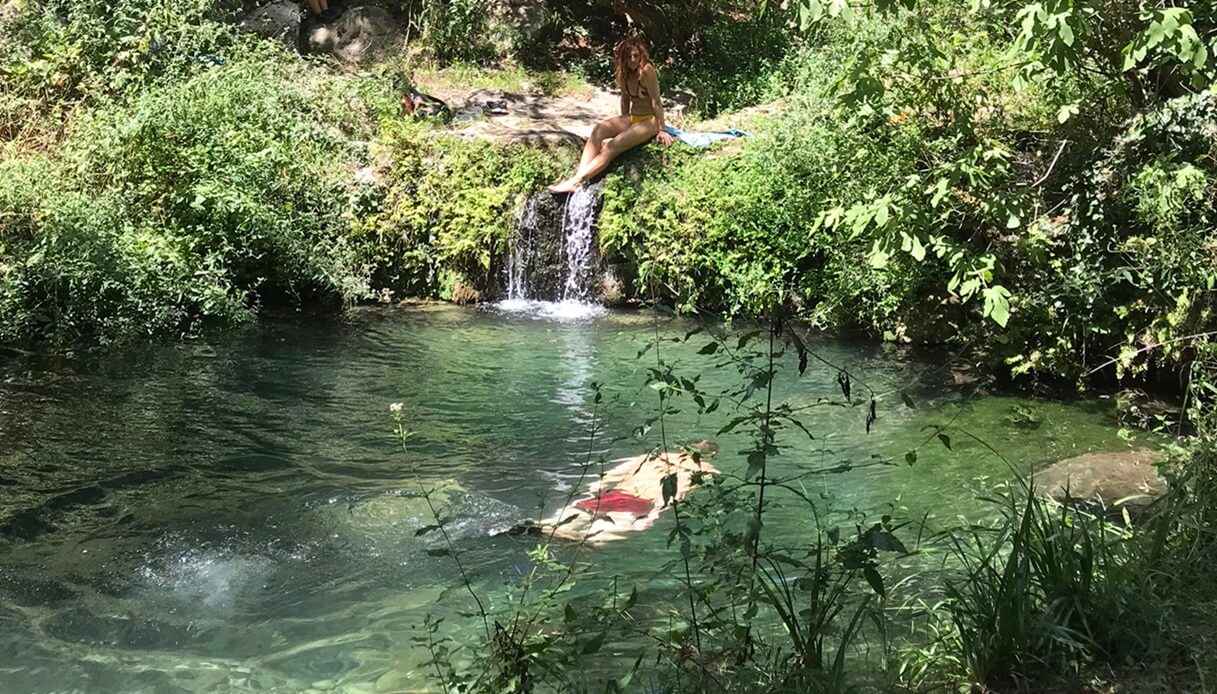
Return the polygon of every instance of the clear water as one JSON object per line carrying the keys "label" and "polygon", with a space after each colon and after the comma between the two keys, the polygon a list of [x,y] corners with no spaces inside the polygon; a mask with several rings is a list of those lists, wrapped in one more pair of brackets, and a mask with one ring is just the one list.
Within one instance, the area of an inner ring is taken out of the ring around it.
{"label": "clear water", "polygon": [[[490,535],[553,506],[575,481],[588,451],[611,457],[639,454],[657,442],[657,430],[638,440],[631,433],[655,408],[655,393],[643,383],[654,352],[635,357],[655,336],[654,316],[614,313],[568,322],[482,310],[435,307],[362,312],[345,323],[267,324],[208,342],[152,347],[103,357],[46,359],[7,357],[0,370],[0,691],[13,692],[429,691],[412,638],[428,612],[446,617],[445,629],[469,643],[481,629],[450,562],[425,553],[436,539],[413,532],[430,521],[416,492],[419,480],[434,487],[453,511],[453,536],[492,610],[507,609],[528,561],[529,540]],[[879,455],[897,458],[925,439],[924,425],[949,421],[980,436],[1018,465],[1031,465],[1091,451],[1124,448],[1104,401],[1065,404],[993,396],[967,400],[948,386],[945,365],[884,346],[824,340],[813,345],[823,356],[857,373],[882,397],[876,429],[867,436],[862,409],[821,408],[805,419],[817,441],[787,439],[792,447],[773,463],[775,475]],[[867,468],[842,475],[810,476],[804,484],[834,506],[943,520],[981,511],[972,494],[1010,476],[1004,465],[979,445],[956,435],[953,452],[936,445],[923,447],[918,465]],[[659,569],[670,559],[667,516],[653,530],[585,555],[596,577],[639,588],[640,606],[668,600],[677,582]],[[805,405],[836,393],[835,372],[815,365],[795,381],[793,356],[784,362],[778,398]],[[712,435],[733,414],[728,407],[701,419],[687,409],[668,420],[668,436],[684,440]],[[712,365],[714,358],[697,354],[704,337],[664,346],[664,355],[688,375]],[[388,404],[401,401],[416,438],[407,457],[392,438]],[[811,521],[792,507],[768,519],[768,533],[798,537]],[[720,469],[741,472],[742,436],[721,436]],[[601,435],[590,441],[592,381],[607,384]],[[1043,423],[1032,429],[1012,424],[1013,407],[1027,408]],[[682,337],[692,325],[660,318],[662,338]],[[726,386],[734,372],[704,370],[703,385]],[[900,388],[919,402],[914,411],[900,404]]]}

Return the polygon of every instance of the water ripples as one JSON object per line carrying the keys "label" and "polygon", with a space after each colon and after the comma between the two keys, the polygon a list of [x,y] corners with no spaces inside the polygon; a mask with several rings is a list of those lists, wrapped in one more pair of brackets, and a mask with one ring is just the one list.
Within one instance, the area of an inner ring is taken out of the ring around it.
{"label": "water ripples", "polygon": [[[206,343],[160,347],[63,363],[29,361],[0,372],[0,406],[5,426],[0,427],[0,668],[14,691],[234,691],[369,687],[379,679],[418,686],[415,669],[423,659],[410,640],[425,614],[436,612],[459,640],[479,629],[451,562],[441,555],[452,541],[477,587],[495,605],[510,604],[511,588],[531,569],[529,540],[494,536],[523,519],[546,515],[596,477],[600,461],[638,454],[660,443],[657,430],[637,438],[633,430],[653,413],[658,397],[643,383],[649,362],[635,356],[655,335],[681,339],[693,326],[648,315],[533,304],[477,310],[431,307],[365,310],[344,324],[271,323]],[[881,400],[879,426],[867,436],[862,407],[809,409],[805,419],[817,440],[789,440],[773,470],[790,475],[851,461],[866,464],[877,451],[896,461],[925,437],[920,427],[937,421],[936,408],[955,397],[934,384],[936,369],[889,350],[824,341],[815,345],[827,357],[860,373]],[[845,508],[872,508],[907,494],[923,507],[956,503],[970,479],[1002,472],[977,450],[963,450],[964,461],[925,451],[918,467],[871,467],[852,476],[810,474],[802,484]],[[1061,406],[1042,417],[1048,423],[1035,436],[994,430],[1001,401],[989,398],[960,419],[982,424],[1007,456],[1045,456],[1117,438],[1096,416]],[[669,558],[667,518],[653,531],[585,556],[594,573],[641,584],[647,594],[673,589],[658,572]],[[710,437],[735,414],[727,404],[712,416],[699,416],[686,401],[665,421],[669,442]],[[734,383],[735,371],[705,369],[713,359],[697,353],[704,340],[664,343],[664,358],[704,375],[699,385],[716,390]],[[804,407],[836,394],[835,371],[814,364],[802,379],[784,379],[780,398]],[[720,468],[738,470],[750,440],[743,432],[721,436]],[[774,527],[804,533],[809,521],[793,507],[774,518]],[[397,401],[411,436],[403,452],[387,407]],[[430,490],[449,537],[423,529],[435,522],[418,484]],[[909,390],[922,409],[910,410],[897,403],[900,390]],[[594,404],[592,383],[604,384],[604,402]]]}

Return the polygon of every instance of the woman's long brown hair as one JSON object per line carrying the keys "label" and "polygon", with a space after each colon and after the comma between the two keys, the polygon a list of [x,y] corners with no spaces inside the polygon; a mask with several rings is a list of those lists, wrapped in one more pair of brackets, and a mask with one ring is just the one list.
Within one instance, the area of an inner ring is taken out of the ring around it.
{"label": "woman's long brown hair", "polygon": [[[638,36],[632,36],[624,39],[617,44],[614,50],[614,69],[615,77],[618,87],[625,91],[628,77],[632,77],[636,83],[640,83],[642,69],[650,63],[649,51],[645,40]],[[632,48],[636,48],[640,51],[641,59],[637,69],[627,76],[628,69],[627,65],[628,55]]]}

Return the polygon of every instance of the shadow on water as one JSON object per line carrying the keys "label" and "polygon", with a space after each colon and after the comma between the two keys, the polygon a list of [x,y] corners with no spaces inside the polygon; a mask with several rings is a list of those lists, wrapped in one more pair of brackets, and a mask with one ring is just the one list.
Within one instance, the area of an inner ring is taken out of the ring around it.
{"label": "shadow on water", "polygon": [[[431,553],[439,539],[415,534],[430,521],[416,483],[433,487],[478,588],[499,609],[530,564],[524,539],[491,536],[520,519],[551,511],[576,482],[584,459],[632,456],[657,443],[657,431],[637,440],[632,432],[656,407],[637,353],[654,338],[652,315],[612,313],[571,321],[445,307],[363,312],[345,324],[273,323],[203,343],[166,346],[56,363],[26,357],[0,366],[0,672],[13,691],[228,691],[369,688],[382,676],[423,687],[413,630],[432,609],[448,617],[446,627],[467,636],[478,632],[451,565]],[[820,340],[815,348],[864,377],[881,397],[878,427],[867,436],[861,408],[818,409],[806,422],[818,438],[796,442],[774,462],[776,473],[793,474],[844,461],[901,460],[904,451],[924,442],[924,425],[952,420],[978,434],[1019,465],[1038,464],[1088,451],[1128,447],[1115,433],[1106,404],[1045,402],[995,396],[962,401],[937,365],[879,346]],[[978,511],[968,496],[1010,476],[1004,465],[973,442],[957,439],[953,450],[924,449],[918,465],[868,467],[846,475],[807,477],[807,489],[833,506],[947,518]],[[643,593],[664,600],[678,585],[657,571],[669,558],[666,518],[656,528],[587,556],[595,574],[646,587]],[[836,394],[835,371],[814,364],[802,379],[783,378],[777,396],[798,406]],[[663,347],[680,371],[701,372],[703,387],[730,386],[735,373],[712,368],[696,340]],[[733,414],[726,410],[700,418],[687,408],[667,421],[671,438],[689,440],[715,433]],[[392,439],[387,405],[402,402],[407,424],[416,434],[405,457]],[[720,469],[742,471],[746,437],[722,435]],[[767,520],[776,534],[806,532],[810,521],[791,510]],[[595,440],[591,439],[591,382],[607,384]],[[661,337],[683,337],[691,324],[662,318]],[[1042,423],[1033,430],[1012,425],[1012,414],[1028,410]],[[899,403],[902,389],[918,402],[915,411]]]}

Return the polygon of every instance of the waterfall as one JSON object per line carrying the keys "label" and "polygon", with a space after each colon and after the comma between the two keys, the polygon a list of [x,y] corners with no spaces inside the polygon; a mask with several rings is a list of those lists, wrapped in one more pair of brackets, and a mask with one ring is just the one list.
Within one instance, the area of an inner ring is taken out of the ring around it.
{"label": "waterfall", "polygon": [[506,263],[506,300],[496,305],[502,310],[559,318],[584,318],[604,312],[602,307],[590,302],[597,261],[595,241],[595,225],[602,183],[580,188],[567,196],[556,196],[547,192],[535,194],[526,201],[519,214]]}
{"label": "waterfall", "polygon": [[563,235],[565,240],[566,262],[566,273],[562,297],[562,301],[586,301],[590,293],[590,281],[594,268],[594,227],[602,183],[581,187],[569,195],[566,203],[563,224]]}
{"label": "waterfall", "polygon": [[516,222],[516,232],[507,261],[507,300],[527,300],[529,295],[527,267],[533,244],[535,234],[538,224],[541,195],[534,195],[529,197],[521,210]]}

